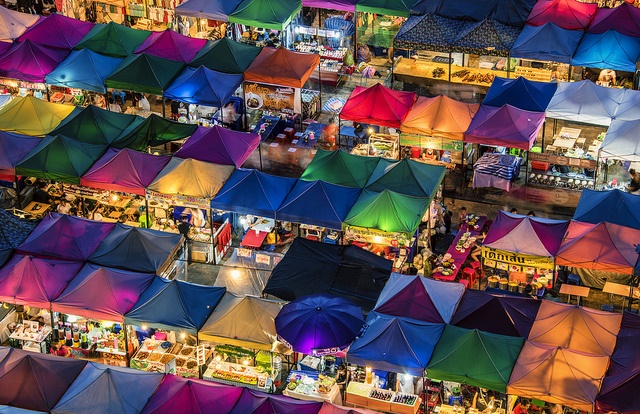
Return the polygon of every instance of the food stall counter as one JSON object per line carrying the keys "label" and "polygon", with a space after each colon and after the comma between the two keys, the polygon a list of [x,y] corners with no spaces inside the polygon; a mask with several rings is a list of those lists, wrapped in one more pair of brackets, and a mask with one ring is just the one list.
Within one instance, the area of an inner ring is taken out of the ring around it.
{"label": "food stall counter", "polygon": [[[181,343],[174,343],[167,341],[160,341],[152,339],[146,339],[138,351],[131,360],[131,367],[139,370],[152,372],[171,373],[176,373],[176,359],[179,355],[182,358],[191,358],[195,363],[195,347],[186,346]],[[195,365],[197,371],[197,361]]]}
{"label": "food stall counter", "polygon": [[469,214],[466,222],[461,227],[446,253],[443,257],[443,260],[439,262],[434,270],[433,277],[438,280],[450,281],[454,281],[460,271],[462,266],[471,252],[477,236],[479,235],[487,219],[487,216],[477,216],[473,214]]}
{"label": "food stall counter", "polygon": [[271,380],[263,367],[260,366],[254,367],[242,364],[238,364],[227,362],[213,360],[209,365],[203,376],[203,379],[216,382],[232,385],[240,385],[263,391],[269,390],[271,386]]}
{"label": "food stall counter", "polygon": [[40,327],[38,321],[25,321],[25,323],[16,326],[14,330],[9,336],[10,340],[18,341],[22,343],[22,349],[35,352],[46,353],[47,349],[46,340],[52,331],[51,327],[47,326]]}
{"label": "food stall counter", "polygon": [[418,412],[421,401],[420,397],[412,394],[398,393],[389,390],[377,388],[370,384],[362,383],[351,381],[347,386],[345,398],[347,405],[360,406],[375,410],[394,413],[409,414],[414,414]]}
{"label": "food stall counter", "polygon": [[283,395],[302,400],[323,402],[326,401],[334,404],[341,405],[342,399],[339,387],[333,378],[325,376],[316,372],[310,372],[292,371],[289,376],[287,387],[283,391]]}

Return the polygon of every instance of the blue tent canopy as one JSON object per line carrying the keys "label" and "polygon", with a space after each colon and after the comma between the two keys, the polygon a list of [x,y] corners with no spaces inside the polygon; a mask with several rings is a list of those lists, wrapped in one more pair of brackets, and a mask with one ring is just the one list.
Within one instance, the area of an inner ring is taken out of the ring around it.
{"label": "blue tent canopy", "polygon": [[444,329],[445,324],[424,322],[405,318],[389,316],[375,312],[371,312],[366,321],[366,328],[352,344],[348,352],[348,360],[352,363],[370,366],[374,368],[393,372],[408,373],[414,376],[422,376],[438,341]]}
{"label": "blue tent canopy", "polygon": [[640,127],[640,120],[620,120],[615,118],[608,129],[604,140],[599,150],[599,157],[632,162],[640,162],[640,140],[638,140],[638,131]]}
{"label": "blue tent canopy", "polygon": [[411,16],[402,26],[394,39],[394,45],[399,48],[415,49],[420,50],[431,50],[444,52],[448,52],[465,23],[464,21],[443,17],[433,13],[430,13],[423,16]]}
{"label": "blue tent canopy", "polygon": [[511,50],[511,57],[513,57],[566,63],[568,64],[575,53],[583,36],[584,32],[580,30],[569,30],[561,28],[552,23],[547,23],[540,26],[534,26],[526,25],[516,40]]}
{"label": "blue tent canopy", "polygon": [[584,80],[577,82],[563,82],[558,85],[557,89],[546,110],[546,117],[550,118],[598,125],[609,126],[617,111],[620,104],[624,99],[624,89],[610,88],[597,85],[589,80]]}
{"label": "blue tent canopy", "polygon": [[101,93],[106,93],[106,88],[104,84],[105,79],[121,64],[123,58],[112,57],[100,54],[87,49],[74,51],[51,72],[46,75],[46,83],[62,87],[75,88]]}
{"label": "blue tent canopy", "polygon": [[489,106],[500,107],[507,104],[523,110],[543,112],[545,111],[557,88],[557,83],[529,81],[523,77],[519,77],[515,79],[507,79],[496,76],[482,103]]}
{"label": "blue tent canopy", "polygon": [[520,34],[521,28],[502,23],[494,19],[488,18],[478,22],[470,21],[465,23],[455,40],[452,51],[462,53],[472,53],[484,55],[494,55],[503,56],[508,54],[519,34]]}
{"label": "blue tent canopy", "polygon": [[621,34],[614,30],[610,30],[604,33],[598,34],[586,33],[581,41],[573,58],[570,63],[575,66],[584,66],[605,69],[605,68],[630,72],[635,72],[636,68],[636,63],[640,58],[640,38],[632,37]]}
{"label": "blue tent canopy", "polygon": [[574,214],[573,219],[579,221],[596,224],[603,222],[608,222],[640,230],[640,197],[620,190],[600,191],[585,189],[582,193]]}
{"label": "blue tent canopy", "polygon": [[227,103],[236,90],[243,81],[243,75],[239,74],[229,74],[212,70],[204,66],[197,67],[199,68],[186,67],[183,72],[179,75],[165,91],[165,97],[191,104],[196,104],[220,107]]}
{"label": "blue tent canopy", "polygon": [[256,170],[238,169],[231,175],[211,202],[212,208],[246,214],[251,214],[263,217],[274,217],[276,212],[297,180],[292,178],[269,175]]}
{"label": "blue tent canopy", "polygon": [[523,26],[529,14],[537,0],[486,0],[482,1],[468,0],[459,0],[457,1],[441,1],[437,13],[443,16],[456,19],[479,21],[488,18],[494,19],[502,23],[513,26]]}
{"label": "blue tent canopy", "polygon": [[228,16],[235,10],[242,0],[188,0],[175,8],[175,12],[180,15],[207,19],[228,22]]}
{"label": "blue tent canopy", "polygon": [[309,181],[298,180],[276,213],[276,219],[300,223],[316,225],[333,229],[341,229],[343,221],[360,194],[361,189],[341,186],[320,181]]}
{"label": "blue tent canopy", "polygon": [[225,293],[227,288],[206,286],[156,277],[152,283],[142,294],[130,312],[125,315],[125,323],[136,325],[148,324],[156,328],[172,330],[182,329],[194,335],[200,329]]}

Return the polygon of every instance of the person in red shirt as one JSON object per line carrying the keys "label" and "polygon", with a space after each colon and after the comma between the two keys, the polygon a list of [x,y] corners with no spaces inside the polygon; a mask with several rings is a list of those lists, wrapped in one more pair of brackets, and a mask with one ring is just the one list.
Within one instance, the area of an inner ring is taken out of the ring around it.
{"label": "person in red shirt", "polygon": [[514,407],[513,414],[528,414],[528,411],[530,407],[530,402],[521,400],[518,405],[517,404],[515,408]]}

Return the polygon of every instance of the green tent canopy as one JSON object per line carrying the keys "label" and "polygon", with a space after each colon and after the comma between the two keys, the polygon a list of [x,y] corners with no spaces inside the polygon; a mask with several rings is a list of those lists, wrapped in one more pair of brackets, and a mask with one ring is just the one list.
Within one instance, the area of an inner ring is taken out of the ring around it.
{"label": "green tent canopy", "polygon": [[489,389],[504,393],[512,371],[524,343],[525,338],[507,336],[484,332],[476,329],[471,330],[450,325],[447,325],[433,353],[427,368],[427,377],[434,379],[458,382]]}
{"label": "green tent canopy", "polygon": [[61,135],[47,136],[15,167],[16,174],[41,178],[61,182],[76,184],[80,184],[80,177],[107,151],[107,146],[84,143],[72,138]]}
{"label": "green tent canopy", "polygon": [[361,12],[366,12],[392,16],[409,17],[411,8],[418,1],[412,0],[359,0],[356,4],[356,11]]}
{"label": "green tent canopy", "polygon": [[209,69],[221,72],[235,74],[242,74],[251,64],[261,51],[262,48],[236,42],[226,37],[215,41],[208,41],[189,64],[189,66],[197,68],[201,66],[205,66]]}
{"label": "green tent canopy", "polygon": [[105,81],[105,86],[117,89],[130,90],[157,95],[162,95],[164,91],[169,85],[186,66],[183,62],[174,61],[143,53],[142,54],[129,56],[122,63]]}
{"label": "green tent canopy", "polygon": [[365,188],[369,190],[378,192],[388,189],[407,195],[432,199],[436,193],[438,188],[444,177],[446,170],[445,166],[433,165],[415,161],[406,158],[398,162],[391,164],[387,164],[379,163],[370,178]]}
{"label": "green tent canopy", "polygon": [[292,20],[293,16],[299,12],[302,6],[301,0],[243,0],[229,16],[229,22],[277,30],[284,30]]}
{"label": "green tent canopy", "polygon": [[126,57],[133,53],[136,48],[144,42],[151,33],[150,31],[133,29],[113,22],[106,24],[96,24],[74,48],[75,50],[88,49],[94,52],[109,56],[118,57]]}
{"label": "green tent canopy", "polygon": [[140,123],[133,124],[123,134],[122,138],[111,146],[119,148],[129,148],[137,150],[141,150],[149,146],[161,145],[168,142],[190,137],[197,128],[197,124],[186,124],[180,123],[167,119],[155,114],[152,114]]}
{"label": "green tent canopy", "polygon": [[370,157],[354,155],[341,150],[333,151],[318,149],[313,159],[304,172],[300,179],[308,181],[320,180],[334,184],[351,187],[363,188],[366,184],[370,176],[380,161],[380,157]]}
{"label": "green tent canopy", "polygon": [[392,232],[413,233],[418,228],[422,217],[430,202],[430,199],[403,195],[389,190],[384,190],[379,193],[365,189],[361,194],[349,213],[345,220],[345,224],[360,227],[378,229],[387,232]]}

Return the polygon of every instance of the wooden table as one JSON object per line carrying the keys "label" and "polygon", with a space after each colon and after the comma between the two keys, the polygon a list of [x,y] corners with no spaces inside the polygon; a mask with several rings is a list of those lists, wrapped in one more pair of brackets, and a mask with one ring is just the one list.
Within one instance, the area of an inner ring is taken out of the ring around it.
{"label": "wooden table", "polygon": [[580,305],[580,298],[589,296],[590,289],[589,287],[573,285],[565,283],[566,284],[562,284],[559,293],[568,295],[567,303],[570,303],[571,299],[571,296],[577,296],[578,305]]}
{"label": "wooden table", "polygon": [[24,209],[23,211],[34,216],[42,217],[43,216],[48,212],[51,207],[49,204],[32,201],[32,202],[27,205]]}
{"label": "wooden table", "polygon": [[573,148],[576,142],[577,138],[568,138],[556,137],[553,142],[553,146],[563,148],[569,149]]}
{"label": "wooden table", "polygon": [[640,289],[636,287],[610,282],[605,282],[603,289],[603,293],[615,294],[623,297],[623,304],[622,308],[624,312],[625,305],[625,301],[629,299],[630,296],[633,299],[640,299]]}

